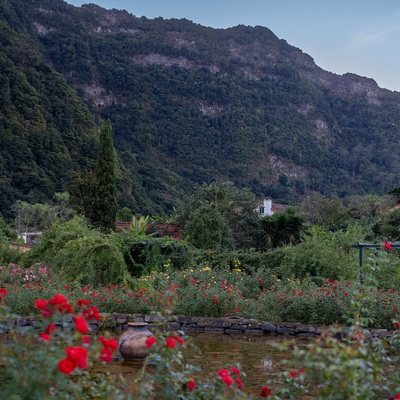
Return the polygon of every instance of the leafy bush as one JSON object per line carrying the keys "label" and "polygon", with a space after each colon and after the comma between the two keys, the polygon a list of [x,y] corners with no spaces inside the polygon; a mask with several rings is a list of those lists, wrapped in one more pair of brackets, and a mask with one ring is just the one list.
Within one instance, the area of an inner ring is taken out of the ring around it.
{"label": "leafy bush", "polygon": [[98,235],[98,233],[89,227],[88,223],[81,216],[75,216],[74,218],[64,223],[59,223],[52,225],[49,229],[45,230],[39,243],[34,246],[31,251],[25,254],[23,258],[23,266],[30,266],[38,262],[50,265],[61,266],[58,260],[62,250],[69,241],[84,238],[91,237],[94,235]]}
{"label": "leafy bush", "polygon": [[289,276],[293,275],[299,278],[310,276],[315,278],[319,277],[338,280],[341,279],[355,279],[358,274],[358,254],[351,246],[363,240],[365,233],[363,227],[358,224],[352,224],[344,231],[329,232],[315,226],[311,227],[308,234],[304,236],[300,244],[296,246],[286,248],[286,256],[277,271],[284,276]]}

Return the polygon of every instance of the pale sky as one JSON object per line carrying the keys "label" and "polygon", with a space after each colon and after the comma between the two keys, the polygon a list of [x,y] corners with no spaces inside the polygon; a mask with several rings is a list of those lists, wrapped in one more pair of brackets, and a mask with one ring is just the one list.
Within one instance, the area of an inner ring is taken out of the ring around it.
{"label": "pale sky", "polygon": [[185,18],[199,24],[216,28],[226,28],[238,25],[261,26],[269,28],[277,36],[311,56],[317,65],[326,70],[337,74],[352,73],[374,79],[380,87],[400,91],[400,0],[86,0],[67,0],[67,3],[77,6],[89,3],[93,3],[107,9],[123,9],[138,17],[144,16],[148,18]]}

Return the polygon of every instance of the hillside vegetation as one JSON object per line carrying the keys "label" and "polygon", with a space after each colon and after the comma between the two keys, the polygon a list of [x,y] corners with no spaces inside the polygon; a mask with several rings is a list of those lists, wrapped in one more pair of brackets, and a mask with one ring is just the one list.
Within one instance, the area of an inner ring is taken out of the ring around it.
{"label": "hillside vegetation", "polygon": [[399,108],[400,94],[379,88],[373,80],[351,74],[340,76],[324,71],[315,64],[311,57],[276,36],[268,28],[239,26],[227,29],[211,29],[188,21],[138,18],[124,11],[106,10],[94,5],[74,7],[61,0],[0,0],[0,52],[1,74],[0,91],[1,213],[8,215],[16,199],[35,202],[51,200],[54,192],[63,190],[73,170],[91,168],[96,157],[97,127],[110,118],[113,126],[114,143],[119,155],[119,203],[143,214],[167,215],[191,193],[197,184],[223,180],[251,189],[256,196],[270,196],[279,202],[293,203],[306,192],[313,191],[343,197],[356,194],[383,194],[398,185],[400,144]]}

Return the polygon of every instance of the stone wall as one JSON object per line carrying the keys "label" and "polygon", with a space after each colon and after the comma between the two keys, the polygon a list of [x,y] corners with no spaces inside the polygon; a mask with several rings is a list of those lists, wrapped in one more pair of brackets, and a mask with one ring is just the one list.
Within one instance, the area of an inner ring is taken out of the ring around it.
{"label": "stone wall", "polygon": [[[157,315],[131,314],[107,314],[103,313],[101,321],[94,320],[90,321],[91,331],[104,330],[116,330],[121,331],[126,328],[128,322],[141,321],[147,322],[149,330],[165,325],[168,329],[175,330],[206,332],[219,332],[229,334],[239,334],[243,333],[261,335],[269,334],[282,335],[290,335],[298,337],[315,337],[328,328],[324,326],[305,325],[298,323],[283,323],[261,322],[254,319],[241,318],[236,316],[223,318],[191,317],[185,316],[177,316],[161,317]],[[36,318],[26,317],[0,322],[0,333],[7,333],[13,325],[17,325],[25,329],[34,329],[37,324]],[[375,329],[370,331],[370,336],[382,338],[390,336],[392,333],[385,329]],[[345,337],[347,334],[345,328],[337,329],[333,335],[337,337]],[[62,325],[66,323],[72,323],[72,316],[67,315],[58,325]]]}

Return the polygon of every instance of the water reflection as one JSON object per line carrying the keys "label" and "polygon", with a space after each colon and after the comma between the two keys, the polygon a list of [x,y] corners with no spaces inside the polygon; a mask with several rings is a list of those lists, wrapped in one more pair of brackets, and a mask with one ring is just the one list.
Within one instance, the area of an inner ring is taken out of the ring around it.
{"label": "water reflection", "polygon": [[[280,351],[272,346],[273,343],[281,343],[291,338],[272,335],[262,335],[230,334],[206,332],[187,333],[190,344],[183,352],[185,362],[202,368],[202,372],[193,377],[197,379],[206,380],[215,375],[218,370],[227,366],[239,363],[246,374],[243,380],[247,392],[258,393],[261,388],[267,379],[276,376],[282,367],[278,362],[288,357],[288,353]],[[112,363],[106,367],[108,372],[123,374],[128,382],[132,381],[137,372],[142,366],[142,361],[128,361],[120,360]],[[308,344],[308,338],[296,339],[297,346]]]}

